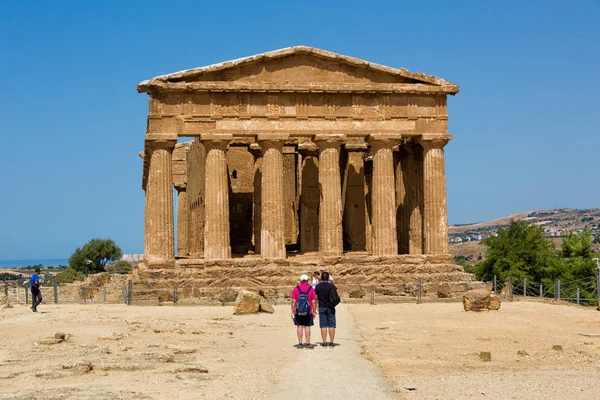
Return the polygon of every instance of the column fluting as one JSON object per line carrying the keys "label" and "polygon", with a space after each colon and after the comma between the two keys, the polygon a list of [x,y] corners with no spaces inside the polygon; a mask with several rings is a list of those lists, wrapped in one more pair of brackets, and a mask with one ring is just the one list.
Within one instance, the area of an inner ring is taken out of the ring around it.
{"label": "column fluting", "polygon": [[316,135],[313,140],[319,148],[319,174],[320,196],[319,219],[319,257],[340,256],[343,252],[342,200],[341,195],[340,154],[340,148],[345,135],[328,134],[330,135]]}
{"label": "column fluting", "polygon": [[233,135],[215,134],[215,135],[202,135],[202,141],[206,149],[205,178],[205,220],[204,243],[204,258],[208,260],[231,258],[229,208],[229,194],[226,149]]}
{"label": "column fluting", "polygon": [[448,253],[448,228],[447,213],[446,190],[445,169],[444,152],[443,147],[447,144],[448,140],[440,140],[423,140],[420,142],[423,148],[424,194],[424,250],[426,254]]}
{"label": "column fluting", "polygon": [[257,141],[262,150],[261,183],[261,197],[260,202],[261,222],[260,226],[261,230],[261,235],[260,242],[262,258],[270,259],[275,258],[285,258],[286,254],[284,230],[284,198],[283,187],[284,183],[283,158],[282,150],[284,141],[287,137],[279,137],[259,136]]}
{"label": "column fluting", "polygon": [[398,254],[398,248],[396,226],[396,219],[395,176],[393,154],[393,146],[397,144],[399,138],[392,138],[381,135],[370,135],[369,142],[373,151],[372,204],[372,254],[375,256],[390,256]]}
{"label": "column fluting", "polygon": [[146,149],[150,154],[145,155],[150,159],[146,189],[145,216],[145,235],[144,256],[146,261],[150,262],[174,260],[174,216],[172,182],[172,154],[176,140],[147,140]]}

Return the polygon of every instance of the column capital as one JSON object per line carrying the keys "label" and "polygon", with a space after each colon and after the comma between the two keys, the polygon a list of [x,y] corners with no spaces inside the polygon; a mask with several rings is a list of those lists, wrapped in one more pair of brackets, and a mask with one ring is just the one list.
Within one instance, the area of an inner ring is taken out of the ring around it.
{"label": "column capital", "polygon": [[168,140],[161,139],[157,140],[146,140],[145,145],[146,143],[146,149],[150,151],[155,150],[167,150],[172,152],[173,148],[174,149],[177,142],[176,140]]}
{"label": "column capital", "polygon": [[425,149],[443,148],[452,138],[452,135],[446,134],[424,134],[416,140]]}
{"label": "column capital", "polygon": [[177,191],[177,192],[186,191],[187,189],[187,183],[184,183],[175,185],[174,186]]}
{"label": "column capital", "polygon": [[303,156],[314,156],[318,155],[318,146],[313,142],[304,142],[298,144],[298,152]]}
{"label": "column capital", "polygon": [[342,134],[318,134],[313,136],[313,140],[317,146],[321,149],[332,147],[340,147],[344,140],[345,140],[346,136]]}
{"label": "column capital", "polygon": [[252,144],[248,145],[248,151],[253,155],[255,159],[258,158],[260,158],[262,155],[262,151],[260,145],[257,143],[250,143]]}
{"label": "column capital", "polygon": [[401,141],[402,137],[401,135],[385,134],[372,134],[367,137],[367,141],[370,146],[375,149],[385,148],[389,148],[391,149]]}
{"label": "column capital", "polygon": [[364,143],[348,143],[344,145],[345,150],[348,152],[367,152],[368,150],[368,145]]}
{"label": "column capital", "polygon": [[200,138],[201,142],[206,146],[220,149],[225,150],[228,145],[233,138],[233,134],[216,134],[210,133],[208,134],[202,134]]}

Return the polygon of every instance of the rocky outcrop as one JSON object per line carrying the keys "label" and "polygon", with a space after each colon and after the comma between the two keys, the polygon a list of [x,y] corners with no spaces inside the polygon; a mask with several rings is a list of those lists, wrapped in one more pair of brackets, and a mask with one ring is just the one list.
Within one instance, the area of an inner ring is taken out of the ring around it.
{"label": "rocky outcrop", "polygon": [[485,289],[475,289],[466,292],[463,296],[463,305],[465,311],[474,311],[497,310],[500,308],[500,299],[498,295],[489,291]]}

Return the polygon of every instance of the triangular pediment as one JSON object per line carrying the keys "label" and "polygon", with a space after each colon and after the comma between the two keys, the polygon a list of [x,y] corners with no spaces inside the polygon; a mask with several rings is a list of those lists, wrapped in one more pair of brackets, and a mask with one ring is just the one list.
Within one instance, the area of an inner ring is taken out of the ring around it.
{"label": "triangular pediment", "polygon": [[203,67],[191,69],[157,77],[142,83],[142,85],[154,82],[177,83],[212,82],[225,82],[277,84],[318,84],[322,83],[333,84],[376,84],[381,83],[390,84],[421,84],[436,86],[452,87],[456,85],[439,78],[421,73],[413,73],[403,68],[397,69],[318,49],[304,46],[297,46]]}

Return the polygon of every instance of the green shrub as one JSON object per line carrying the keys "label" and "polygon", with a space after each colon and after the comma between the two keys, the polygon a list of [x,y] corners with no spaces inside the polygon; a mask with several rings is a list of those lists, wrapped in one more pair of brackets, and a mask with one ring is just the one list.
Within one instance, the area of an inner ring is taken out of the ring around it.
{"label": "green shrub", "polygon": [[71,283],[75,281],[81,281],[85,280],[85,274],[76,270],[72,268],[68,268],[63,271],[57,274],[55,278],[58,284]]}
{"label": "green shrub", "polygon": [[127,261],[123,260],[120,260],[113,264],[109,264],[105,266],[105,271],[109,273],[110,274],[127,274],[131,272],[132,268],[131,264]]}

